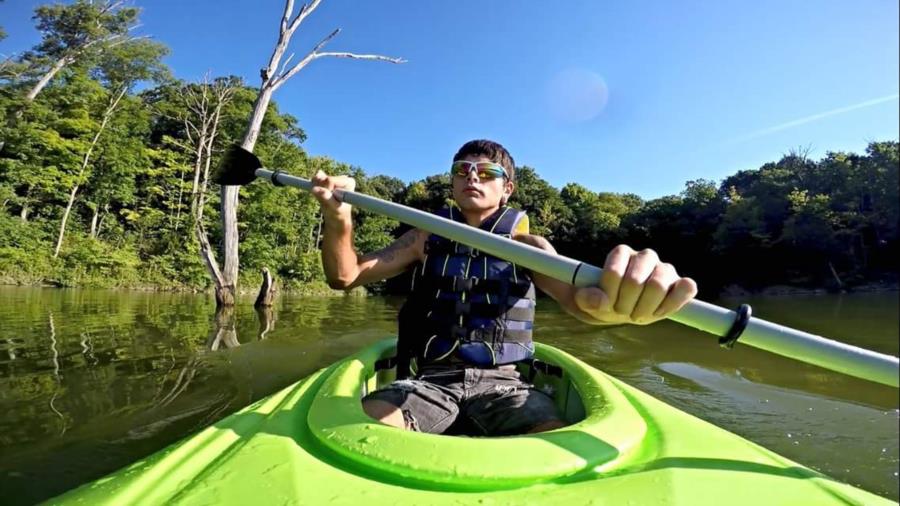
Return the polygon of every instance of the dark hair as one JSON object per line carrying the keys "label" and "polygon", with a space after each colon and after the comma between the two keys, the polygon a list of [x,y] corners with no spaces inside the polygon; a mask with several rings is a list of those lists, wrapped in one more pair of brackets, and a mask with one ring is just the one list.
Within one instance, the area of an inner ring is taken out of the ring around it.
{"label": "dark hair", "polygon": [[481,139],[467,142],[460,148],[453,158],[454,162],[465,158],[470,155],[482,155],[487,157],[492,161],[499,164],[505,168],[512,182],[515,178],[515,164],[513,159],[509,152],[500,144],[490,140]]}

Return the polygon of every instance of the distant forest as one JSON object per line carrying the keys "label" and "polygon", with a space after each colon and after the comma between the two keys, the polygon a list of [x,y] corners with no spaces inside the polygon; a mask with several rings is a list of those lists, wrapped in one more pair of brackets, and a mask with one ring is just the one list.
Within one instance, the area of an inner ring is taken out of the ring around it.
{"label": "distant forest", "polygon": [[[50,5],[37,8],[35,20],[46,36],[35,48],[0,63],[0,283],[176,289],[207,289],[211,284],[195,232],[200,224],[214,248],[221,240],[218,187],[208,179],[225,147],[240,140],[259,90],[232,76],[209,77],[197,83],[175,80],[162,60],[169,49],[155,40],[114,36],[136,21],[137,9],[97,13],[98,4],[78,2],[70,6]],[[898,269],[898,141],[871,142],[864,153],[830,152],[817,161],[796,150],[758,168],[741,171],[720,181],[690,180],[679,194],[646,201],[634,194],[597,192],[573,182],[556,189],[538,175],[553,168],[517,167],[517,190],[510,204],[528,211],[534,233],[548,237],[562,254],[601,265],[608,250],[617,243],[654,248],[683,273],[699,280],[701,293],[712,294],[732,283],[751,289],[783,284],[808,287],[849,288],[873,281],[895,282]],[[257,287],[260,269],[267,266],[287,289],[325,291],[319,253],[321,218],[317,203],[305,193],[257,183],[241,190],[239,222],[242,287]],[[421,209],[435,210],[449,201],[449,176],[446,172],[409,183],[323,157],[309,156],[301,146],[306,136],[298,119],[280,110],[274,101],[269,105],[255,151],[268,164],[306,177],[319,170],[356,177],[360,191]],[[367,252],[386,245],[403,230],[395,220],[359,211],[355,213],[357,248]],[[75,16],[97,16],[99,35],[66,32]]]}

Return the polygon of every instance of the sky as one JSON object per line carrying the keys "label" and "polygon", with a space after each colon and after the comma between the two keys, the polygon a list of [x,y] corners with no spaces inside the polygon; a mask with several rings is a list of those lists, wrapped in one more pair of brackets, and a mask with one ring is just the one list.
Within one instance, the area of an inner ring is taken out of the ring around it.
{"label": "sky", "polygon": [[[557,188],[574,181],[596,191],[635,193],[647,199],[679,193],[686,181],[702,178],[718,181],[739,170],[754,169],[795,149],[807,149],[816,160],[830,151],[863,152],[869,141],[898,140],[900,73],[897,0],[664,1],[388,0],[324,0],[296,32],[290,48],[296,62],[336,27],[343,30],[324,50],[382,54],[408,60],[403,64],[328,58],[312,62],[277,91],[274,98],[281,110],[297,117],[308,136],[305,151],[361,167],[369,174],[387,174],[408,182],[447,170],[453,155],[462,143],[475,138],[492,138],[507,147],[519,166],[528,165]],[[142,10],[140,32],[172,48],[166,60],[178,78],[194,81],[210,75],[239,75],[254,87],[271,54],[284,6],[283,0],[130,0]],[[39,0],[0,1],[0,24],[10,35],[0,43],[0,54],[16,54],[40,41],[30,17]]]}

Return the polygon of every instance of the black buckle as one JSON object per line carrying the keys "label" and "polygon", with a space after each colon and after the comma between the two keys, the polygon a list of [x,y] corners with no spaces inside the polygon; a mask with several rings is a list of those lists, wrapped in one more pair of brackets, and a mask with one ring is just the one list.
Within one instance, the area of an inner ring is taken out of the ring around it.
{"label": "black buckle", "polygon": [[467,255],[471,257],[475,257],[480,254],[479,250],[463,244],[455,243],[455,252],[458,254]]}
{"label": "black buckle", "polygon": [[451,338],[455,340],[465,340],[468,336],[468,330],[464,327],[456,325],[450,327],[449,332]]}
{"label": "black buckle", "polygon": [[529,367],[529,372],[527,382],[532,383],[538,371],[546,375],[551,375],[562,378],[563,374],[563,369],[559,366],[536,359],[531,359],[526,361]]}
{"label": "black buckle", "polygon": [[752,312],[752,307],[748,304],[743,304],[736,310],[737,314],[731,327],[725,336],[720,337],[719,344],[722,348],[732,349],[734,345],[742,334],[750,320]]}
{"label": "black buckle", "polygon": [[385,358],[378,360],[374,363],[374,369],[377,373],[377,371],[393,369],[397,363],[397,355]]}
{"label": "black buckle", "polygon": [[455,306],[455,310],[454,314],[458,315],[469,314],[471,310],[471,303],[467,302],[457,301]]}

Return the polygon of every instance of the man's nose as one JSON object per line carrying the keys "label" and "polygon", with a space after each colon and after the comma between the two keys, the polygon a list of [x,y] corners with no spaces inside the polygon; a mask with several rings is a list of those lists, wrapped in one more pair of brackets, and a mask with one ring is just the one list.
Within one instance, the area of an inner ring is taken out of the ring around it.
{"label": "man's nose", "polygon": [[474,167],[469,170],[467,177],[467,182],[479,182],[479,179],[477,174],[477,170]]}

